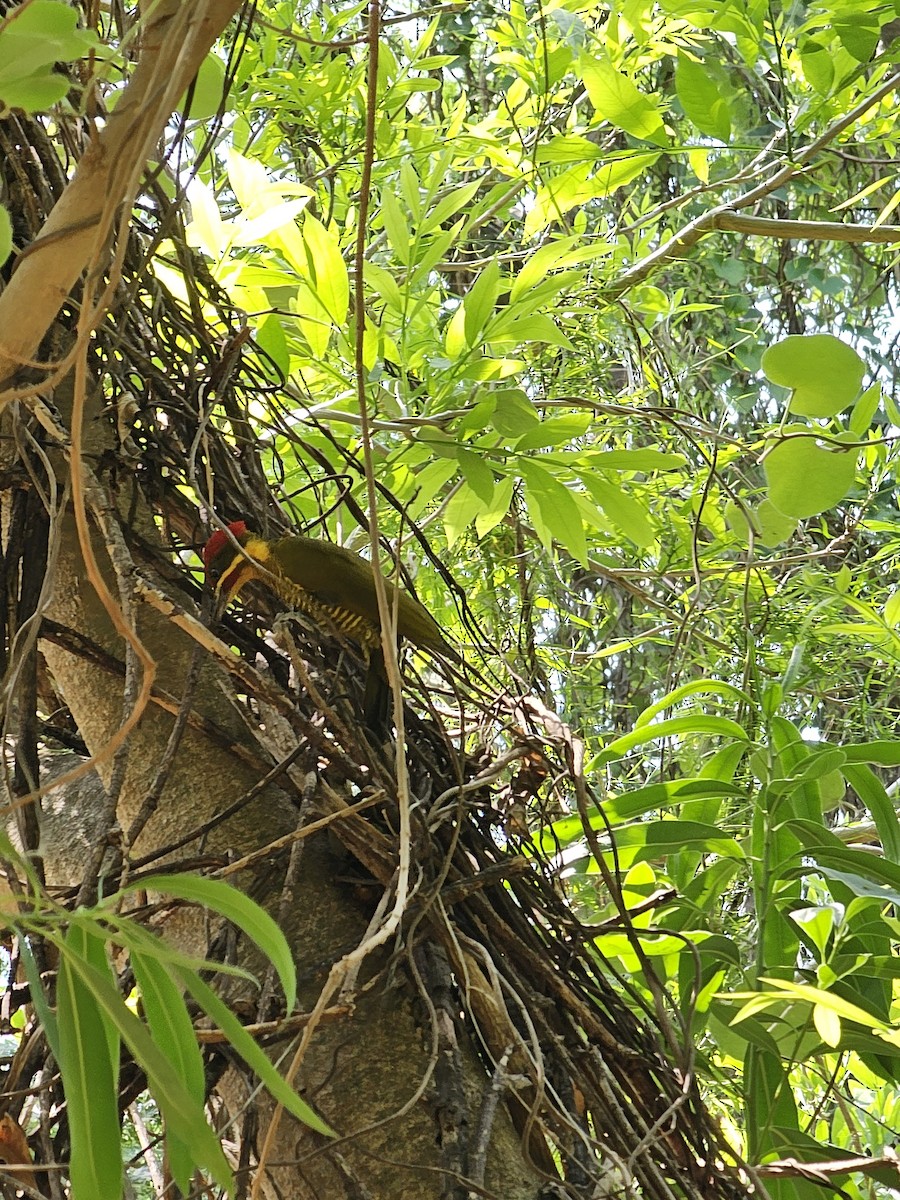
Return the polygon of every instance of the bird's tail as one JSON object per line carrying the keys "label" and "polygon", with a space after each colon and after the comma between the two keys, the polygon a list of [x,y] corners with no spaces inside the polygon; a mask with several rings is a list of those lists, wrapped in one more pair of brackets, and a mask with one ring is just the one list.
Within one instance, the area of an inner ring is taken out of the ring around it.
{"label": "bird's tail", "polygon": [[391,711],[391,691],[387,677],[383,654],[381,647],[376,647],[370,653],[365,683],[363,716],[366,728],[379,744],[383,742],[389,733],[389,723]]}

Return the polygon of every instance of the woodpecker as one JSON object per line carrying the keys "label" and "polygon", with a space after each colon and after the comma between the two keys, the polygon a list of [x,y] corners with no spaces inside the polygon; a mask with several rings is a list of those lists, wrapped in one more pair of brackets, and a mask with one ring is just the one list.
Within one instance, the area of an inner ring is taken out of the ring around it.
{"label": "woodpecker", "polygon": [[[259,579],[290,609],[300,611],[325,628],[333,628],[359,645],[368,662],[363,715],[369,731],[380,737],[385,732],[390,698],[381,644],[381,626],[372,564],[350,550],[321,539],[295,535],[269,541],[248,530],[243,520],[228,525],[233,540],[221,529],[213,533],[204,547],[203,558],[207,581],[214,590],[219,605],[224,608],[250,580]],[[388,602],[393,606],[396,598],[398,635],[453,662],[461,661],[458,654],[448,642],[436,621],[418,601],[402,590],[396,595],[388,582]]]}

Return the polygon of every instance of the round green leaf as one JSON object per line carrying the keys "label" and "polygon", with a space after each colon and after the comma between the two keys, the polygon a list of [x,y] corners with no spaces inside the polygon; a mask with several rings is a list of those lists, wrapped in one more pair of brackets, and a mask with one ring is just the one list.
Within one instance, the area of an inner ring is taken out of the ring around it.
{"label": "round green leaf", "polygon": [[827,418],[835,415],[856,399],[865,371],[865,363],[851,347],[830,334],[790,336],[765,351],[762,357],[762,367],[766,375],[773,383],[794,389],[789,408],[792,413],[813,418]]}
{"label": "round green leaf", "polygon": [[201,64],[194,82],[192,94],[190,88],[177,106],[184,111],[189,98],[191,104],[185,115],[191,120],[208,120],[215,116],[223,104],[225,85],[225,65],[215,53],[209,53]]}
{"label": "round green leaf", "polygon": [[745,541],[749,543],[751,523],[755,541],[764,547],[774,547],[787,540],[795,530],[797,523],[796,519],[778,511],[769,500],[765,499],[755,508],[751,506],[742,507],[731,500],[725,505],[725,517],[730,528]]}
{"label": "round green leaf", "polygon": [[766,456],[764,464],[771,504],[782,515],[799,519],[810,517],[831,508],[846,496],[853,484],[856,472],[857,454],[855,450],[839,451],[823,446],[805,426],[791,426],[785,433],[800,433],[809,435],[791,437],[775,446]]}
{"label": "round green leaf", "polygon": [[758,530],[758,542],[767,547],[773,547],[787,540],[795,531],[797,523],[796,519],[781,512],[774,506],[770,500],[763,500],[759,505],[755,514]]}
{"label": "round green leaf", "polygon": [[44,74],[37,73],[18,80],[0,84],[0,104],[12,109],[21,109],[28,113],[47,111],[62,100],[68,92],[70,85],[65,76],[52,72]]}

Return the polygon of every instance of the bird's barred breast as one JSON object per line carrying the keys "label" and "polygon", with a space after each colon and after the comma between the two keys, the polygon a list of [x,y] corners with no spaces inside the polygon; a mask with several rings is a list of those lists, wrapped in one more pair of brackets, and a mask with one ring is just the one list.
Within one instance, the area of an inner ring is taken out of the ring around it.
{"label": "bird's barred breast", "polygon": [[366,651],[374,649],[380,645],[380,633],[364,617],[341,608],[323,603],[303,588],[278,575],[275,589],[282,600],[292,608],[305,614],[321,625],[327,633],[330,624],[341,634],[355,641]]}

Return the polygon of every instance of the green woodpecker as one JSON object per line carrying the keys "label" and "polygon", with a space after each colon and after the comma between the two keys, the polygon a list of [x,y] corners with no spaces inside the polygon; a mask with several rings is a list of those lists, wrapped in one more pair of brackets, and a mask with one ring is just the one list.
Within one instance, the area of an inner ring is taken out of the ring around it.
{"label": "green woodpecker", "polygon": [[[296,535],[269,542],[248,530],[245,523],[238,520],[227,527],[234,540],[221,530],[215,531],[204,547],[203,556],[207,579],[222,607],[232,600],[249,581],[259,578],[288,608],[300,611],[327,628],[332,627],[359,645],[368,661],[363,718],[371,731],[381,737],[386,729],[390,698],[381,645],[380,622],[372,564],[351,551],[327,541]],[[419,646],[455,662],[461,661],[430,614],[416,599],[387,583],[388,602],[393,607],[396,599],[398,634]]]}

